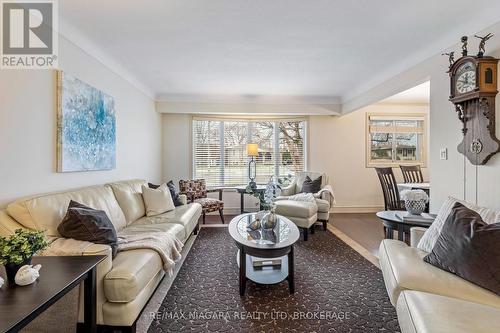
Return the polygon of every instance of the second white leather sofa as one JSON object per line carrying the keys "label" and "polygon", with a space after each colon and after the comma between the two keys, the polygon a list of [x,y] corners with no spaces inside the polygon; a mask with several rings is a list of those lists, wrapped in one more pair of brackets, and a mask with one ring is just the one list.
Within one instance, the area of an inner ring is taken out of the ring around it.
{"label": "second white leather sofa", "polygon": [[[500,331],[500,296],[490,291],[463,279],[458,276],[438,268],[423,261],[428,252],[418,249],[417,246],[426,229],[422,228],[411,228],[411,247],[401,241],[386,239],[382,241],[379,250],[379,260],[386,288],[391,302],[396,308],[401,331],[405,333],[443,333],[447,332],[460,333],[487,333]],[[483,208],[482,212],[489,213]]]}

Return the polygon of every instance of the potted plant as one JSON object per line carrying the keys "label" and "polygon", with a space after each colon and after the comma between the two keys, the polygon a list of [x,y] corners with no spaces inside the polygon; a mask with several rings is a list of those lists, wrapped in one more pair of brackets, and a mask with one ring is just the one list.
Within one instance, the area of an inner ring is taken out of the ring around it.
{"label": "potted plant", "polygon": [[277,221],[275,211],[275,204],[274,202],[277,197],[280,196],[282,187],[287,186],[293,176],[289,175],[282,178],[271,176],[264,192],[260,191],[255,191],[250,185],[246,187],[246,192],[251,194],[257,198],[260,203],[260,207],[263,211],[258,212],[256,216],[256,220],[262,220],[262,223],[255,223],[255,228],[272,229],[275,225]]}
{"label": "potted plant", "polygon": [[31,264],[32,256],[47,248],[48,244],[44,236],[43,231],[33,231],[18,229],[12,235],[5,237],[0,237],[0,264],[4,265],[6,271],[7,279],[10,283],[14,283],[14,279],[17,272],[23,265]]}
{"label": "potted plant", "polygon": [[280,195],[282,187],[287,186],[290,182],[292,178],[292,175],[288,175],[277,179],[273,176],[271,176],[269,181],[266,185],[266,189],[264,192],[260,191],[255,191],[255,189],[250,186],[246,186],[246,193],[251,194],[259,200],[261,209],[265,211],[270,211],[273,206],[273,201],[276,197]]}

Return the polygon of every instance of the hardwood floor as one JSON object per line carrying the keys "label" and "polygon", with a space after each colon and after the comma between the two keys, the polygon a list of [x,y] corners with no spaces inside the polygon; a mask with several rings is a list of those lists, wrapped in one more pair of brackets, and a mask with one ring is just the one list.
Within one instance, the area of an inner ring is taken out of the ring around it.
{"label": "hardwood floor", "polygon": [[[337,213],[330,215],[329,223],[331,224],[351,238],[375,256],[378,257],[378,251],[379,245],[384,236],[382,224],[374,213]],[[206,224],[220,224],[221,222],[219,215],[206,215]],[[225,215],[224,218],[227,225],[235,215]],[[200,217],[200,223],[202,221]]]}
{"label": "hardwood floor", "polygon": [[329,223],[331,224],[358,243],[372,254],[378,257],[378,250],[380,243],[384,238],[383,226],[380,220],[376,217],[375,213],[337,213],[332,215],[331,213]]}

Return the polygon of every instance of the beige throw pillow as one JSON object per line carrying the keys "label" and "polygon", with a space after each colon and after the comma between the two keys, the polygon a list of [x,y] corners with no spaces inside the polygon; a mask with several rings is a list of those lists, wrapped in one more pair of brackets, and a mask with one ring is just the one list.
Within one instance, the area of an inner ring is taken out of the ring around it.
{"label": "beige throw pillow", "polygon": [[142,185],[142,192],[146,210],[146,216],[154,216],[173,210],[175,207],[169,190],[167,184],[162,184],[158,189],[152,189],[146,186]]}

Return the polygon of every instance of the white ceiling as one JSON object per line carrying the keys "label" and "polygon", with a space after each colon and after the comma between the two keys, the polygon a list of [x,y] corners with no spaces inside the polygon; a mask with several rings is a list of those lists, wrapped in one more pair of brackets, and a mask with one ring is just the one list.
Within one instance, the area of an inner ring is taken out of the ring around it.
{"label": "white ceiling", "polygon": [[380,101],[380,103],[387,104],[430,104],[430,82],[428,81],[421,84],[392,96]]}
{"label": "white ceiling", "polygon": [[294,103],[338,104],[348,100],[455,43],[463,33],[470,34],[500,20],[500,0],[475,0],[473,4],[464,0],[426,0],[412,1],[390,0],[308,0],[162,0],[133,1],[129,0],[60,0],[61,33],[82,47],[91,48],[103,58],[114,62],[115,66],[158,99],[163,100],[201,102],[205,100],[286,100],[293,99]]}

